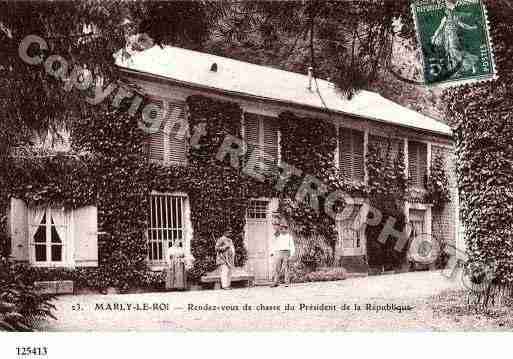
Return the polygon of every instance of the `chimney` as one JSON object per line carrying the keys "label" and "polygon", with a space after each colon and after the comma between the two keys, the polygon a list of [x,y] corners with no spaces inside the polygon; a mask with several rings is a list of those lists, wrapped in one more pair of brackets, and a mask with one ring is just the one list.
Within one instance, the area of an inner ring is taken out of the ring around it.
{"label": "chimney", "polygon": [[308,69],[308,90],[312,91],[312,87],[313,73],[313,67],[310,66]]}

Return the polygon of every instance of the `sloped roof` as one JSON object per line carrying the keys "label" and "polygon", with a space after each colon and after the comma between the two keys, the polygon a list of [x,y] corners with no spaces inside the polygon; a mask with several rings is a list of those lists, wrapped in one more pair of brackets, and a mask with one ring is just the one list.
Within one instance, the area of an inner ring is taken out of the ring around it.
{"label": "sloped roof", "polygon": [[[434,119],[409,109],[383,97],[377,93],[369,91],[360,91],[351,100],[347,100],[336,90],[333,83],[318,78],[317,82],[323,101],[316,90],[316,83],[312,84],[313,90],[308,89],[308,76],[301,74],[276,69],[200,52],[169,46],[163,47],[156,46],[139,52],[132,52],[130,58],[124,58],[118,53],[116,57],[116,64],[120,67],[130,70],[152,74],[188,84],[271,100],[323,109],[327,108],[332,111],[349,114],[381,122],[447,135],[452,135],[451,127]],[[211,71],[211,65],[217,63],[217,71]]]}

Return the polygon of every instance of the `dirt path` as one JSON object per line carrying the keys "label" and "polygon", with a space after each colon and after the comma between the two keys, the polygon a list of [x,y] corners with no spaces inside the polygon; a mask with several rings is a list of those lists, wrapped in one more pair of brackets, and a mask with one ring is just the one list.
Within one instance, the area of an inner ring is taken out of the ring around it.
{"label": "dirt path", "polygon": [[446,330],[448,324],[435,317],[432,307],[433,297],[445,291],[460,288],[460,283],[446,279],[440,272],[418,272],[410,273],[349,279],[344,281],[302,284],[275,288],[259,287],[221,291],[202,291],[114,295],[62,296],[56,303],[58,321],[49,322],[44,329],[54,331],[125,331],[129,330],[148,331],[228,330],[235,331],[278,330],[426,330]]}

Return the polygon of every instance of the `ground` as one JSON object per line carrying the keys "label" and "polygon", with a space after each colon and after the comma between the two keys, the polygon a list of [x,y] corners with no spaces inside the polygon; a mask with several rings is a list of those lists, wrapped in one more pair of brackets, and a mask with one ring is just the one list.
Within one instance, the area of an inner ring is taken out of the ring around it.
{"label": "ground", "polygon": [[[228,290],[216,290],[115,295],[97,295],[61,296],[56,303],[58,321],[49,321],[42,329],[53,331],[195,331],[218,330],[241,331],[274,330],[316,330],[375,331],[384,330],[405,331],[486,330],[503,330],[513,327],[511,314],[509,319],[491,318],[482,318],[466,311],[462,306],[464,295],[461,281],[447,278],[440,272],[416,272],[357,278],[352,278],[342,281],[298,284],[279,288],[258,287]],[[377,310],[376,306],[386,307],[388,303],[391,310]],[[324,308],[336,306],[336,310],[321,310],[322,303]],[[306,310],[300,304],[317,307]]]}

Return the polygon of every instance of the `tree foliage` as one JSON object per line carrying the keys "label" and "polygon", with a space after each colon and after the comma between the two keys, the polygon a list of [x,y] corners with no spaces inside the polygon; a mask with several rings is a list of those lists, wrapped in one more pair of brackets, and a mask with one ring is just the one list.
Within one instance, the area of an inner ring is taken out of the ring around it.
{"label": "tree foliage", "polygon": [[[67,60],[70,70],[75,66],[85,67],[96,76],[101,76],[106,84],[117,78],[112,54],[133,45],[136,34],[144,33],[160,46],[172,45],[205,51],[304,73],[308,66],[313,66],[315,77],[332,79],[348,96],[358,89],[370,87],[391,64],[393,42],[399,38],[412,38],[411,18],[406,0],[311,1],[259,1],[237,2],[179,1],[132,1],[116,0],[105,2],[94,0],[62,2],[0,2],[0,54],[0,73],[3,85],[0,94],[2,117],[9,119],[2,127],[8,135],[2,136],[4,150],[20,142],[27,143],[33,129],[41,132],[65,125],[85,115],[85,103],[75,90],[65,91],[63,82],[47,75],[43,66],[27,65],[18,55],[18,45],[28,35],[36,35],[44,38],[50,48],[41,55],[58,55]],[[399,19],[402,25],[399,31],[394,24],[394,19]]]}

